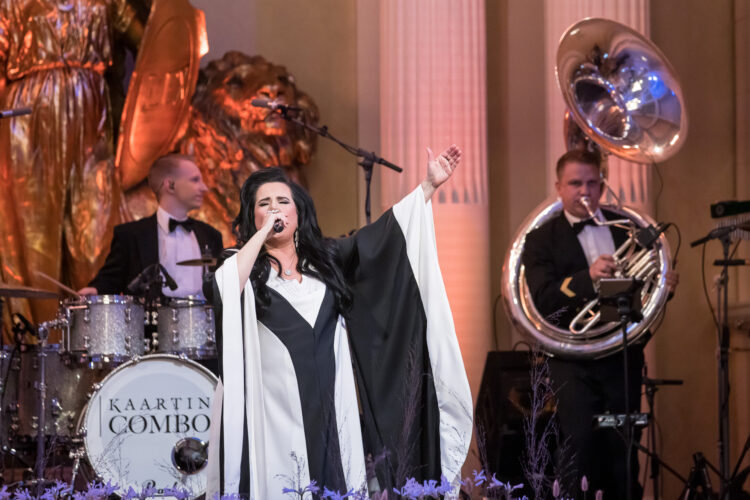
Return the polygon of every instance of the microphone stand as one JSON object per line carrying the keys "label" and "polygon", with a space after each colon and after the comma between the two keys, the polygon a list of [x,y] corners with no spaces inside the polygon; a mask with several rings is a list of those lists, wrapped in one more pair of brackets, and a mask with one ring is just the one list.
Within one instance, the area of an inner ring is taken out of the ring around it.
{"label": "microphone stand", "polygon": [[[674,474],[686,484],[687,480],[683,478],[660,459],[658,452],[656,442],[655,401],[655,397],[659,385],[683,385],[683,380],[657,379],[653,379],[644,374],[643,381],[649,414],[649,439],[651,450],[647,449],[646,453],[651,460],[651,475],[653,490],[653,500],[659,500],[659,480],[660,470],[662,466]],[[639,444],[635,445],[640,449],[642,449]]]}
{"label": "microphone stand", "polygon": [[[632,467],[631,461],[634,442],[633,420],[631,414],[629,388],[629,375],[630,369],[629,364],[627,331],[628,323],[640,321],[643,317],[640,310],[640,291],[644,283],[634,278],[622,279],[600,279],[600,299],[602,306],[601,312],[603,321],[618,320],[622,332],[623,346],[623,369],[624,401],[625,405],[624,412],[625,418],[624,423],[626,447],[626,461],[625,465],[626,479],[626,499],[630,500],[632,496],[632,479],[631,475]],[[637,296],[639,300],[634,305],[634,301]]]}
{"label": "microphone stand", "polygon": [[397,172],[403,172],[402,168],[380,157],[373,152],[369,152],[358,147],[347,144],[329,133],[327,126],[318,127],[310,124],[296,116],[292,116],[291,112],[295,112],[292,108],[288,106],[277,104],[267,105],[257,107],[270,107],[271,112],[278,111],[281,116],[286,120],[300,126],[334,142],[348,152],[361,159],[358,163],[364,170],[365,176],[366,193],[365,202],[365,215],[367,224],[371,223],[371,182],[374,164],[379,164]]}
{"label": "microphone stand", "polygon": [[731,234],[734,230],[739,228],[744,229],[746,225],[738,224],[718,228],[713,230],[707,235],[691,243],[691,247],[706,243],[713,238],[721,240],[723,258],[713,264],[721,266],[721,272],[717,287],[717,318],[719,345],[718,358],[718,378],[719,434],[718,448],[719,456],[720,498],[724,499],[728,490],[730,479],[730,462],[729,445],[730,441],[729,414],[729,393],[730,389],[729,370],[730,334],[728,306],[728,285],[729,279],[728,270],[731,265],[744,265],[744,260],[730,260]]}

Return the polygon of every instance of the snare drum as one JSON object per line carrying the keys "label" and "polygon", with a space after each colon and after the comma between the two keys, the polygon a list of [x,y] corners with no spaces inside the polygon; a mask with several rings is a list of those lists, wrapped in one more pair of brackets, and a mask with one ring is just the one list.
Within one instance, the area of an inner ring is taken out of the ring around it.
{"label": "snare drum", "polygon": [[191,297],[185,298],[175,298],[167,297],[158,308],[158,345],[155,350],[162,353],[183,354],[191,359],[199,360],[216,358],[215,327],[213,306],[207,305],[207,301]]}
{"label": "snare drum", "polygon": [[65,337],[63,343],[65,351],[78,356],[80,361],[115,365],[128,360],[134,356],[143,354],[145,350],[144,329],[144,307],[134,302],[133,297],[116,295],[93,295],[77,300],[70,300],[63,303],[64,314],[70,324],[64,332]]}
{"label": "snare drum", "polygon": [[207,452],[211,411],[210,406],[217,380],[211,372],[194,362],[174,355],[154,354],[123,364],[106,377],[97,387],[81,418],[80,431],[83,437],[85,455],[91,470],[85,471],[87,476],[98,476],[101,480],[119,484],[122,493],[132,486],[137,492],[146,487],[155,487],[157,491],[175,487],[190,491],[193,498],[205,492]]}
{"label": "snare drum", "polygon": [[[70,438],[74,436],[80,415],[94,384],[104,378],[109,370],[101,369],[88,369],[71,361],[69,357],[60,352],[60,346],[55,344],[44,347],[46,396],[45,409],[45,435],[61,438]],[[3,351],[3,361],[2,374],[6,379],[5,391],[3,399],[3,427],[10,442],[16,444],[35,440],[38,434],[39,408],[39,346],[28,346],[26,351],[7,349]]]}

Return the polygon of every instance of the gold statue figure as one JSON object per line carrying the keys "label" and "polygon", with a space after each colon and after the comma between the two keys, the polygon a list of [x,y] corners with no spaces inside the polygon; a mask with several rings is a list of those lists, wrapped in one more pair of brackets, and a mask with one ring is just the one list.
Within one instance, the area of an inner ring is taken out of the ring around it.
{"label": "gold statue figure", "polygon": [[[308,163],[315,150],[316,136],[301,127],[287,122],[280,116],[268,109],[252,106],[251,101],[258,98],[273,100],[279,103],[299,108],[298,117],[309,123],[318,123],[318,108],[309,96],[297,88],[293,76],[282,66],[276,65],[259,56],[251,56],[235,51],[229,51],[220,59],[210,62],[201,72],[193,99],[185,133],[176,140],[175,149],[187,154],[193,154],[209,190],[200,209],[192,215],[220,230],[226,244],[231,245],[235,238],[231,231],[231,222],[239,211],[239,191],[245,179],[254,171],[267,166],[284,166],[289,176],[304,184],[304,173],[301,167]],[[127,192],[128,207],[132,215],[137,218],[153,213],[155,206],[152,193],[141,184]]]}
{"label": "gold statue figure", "polygon": [[[143,29],[125,0],[5,0],[0,5],[0,109],[31,107],[33,114],[0,121],[0,279],[7,284],[46,286],[33,273],[37,270],[72,284],[74,288],[85,285],[100,266],[110,240],[113,227],[120,219],[121,195],[114,163],[108,89],[103,75],[111,64],[113,39],[116,33],[122,34],[136,47]],[[57,307],[53,300],[32,304],[33,317],[37,320],[50,318]],[[29,306],[24,300],[11,302],[11,310],[29,313]]]}

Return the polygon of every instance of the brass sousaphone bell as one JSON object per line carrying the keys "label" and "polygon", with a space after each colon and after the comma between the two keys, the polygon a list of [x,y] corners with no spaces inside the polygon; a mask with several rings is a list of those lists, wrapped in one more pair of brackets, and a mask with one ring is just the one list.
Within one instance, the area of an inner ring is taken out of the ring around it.
{"label": "brass sousaphone bell", "polygon": [[[632,29],[610,20],[591,18],[576,23],[565,32],[558,47],[556,72],[558,83],[570,112],[566,115],[565,137],[568,148],[585,148],[639,163],[655,163],[673,156],[685,141],[687,119],[681,90],[675,72],[663,54],[654,44]],[[559,214],[563,204],[558,200],[551,203],[547,201],[535,209],[521,225],[507,253],[503,270],[503,293],[506,310],[516,327],[549,354],[569,358],[600,358],[622,348],[622,334],[618,323],[604,323],[598,319],[596,300],[589,304],[588,309],[569,325],[555,325],[546,320],[536,309],[526,283],[522,258],[526,235]],[[627,336],[629,344],[642,337],[663,312],[668,293],[663,276],[671,267],[668,241],[663,233],[650,249],[639,249],[635,238],[636,229],[656,223],[648,216],[630,207],[602,206],[628,220],[631,236],[628,242],[617,250],[616,255],[624,276],[635,276],[645,282],[641,295],[643,320],[628,325]]]}

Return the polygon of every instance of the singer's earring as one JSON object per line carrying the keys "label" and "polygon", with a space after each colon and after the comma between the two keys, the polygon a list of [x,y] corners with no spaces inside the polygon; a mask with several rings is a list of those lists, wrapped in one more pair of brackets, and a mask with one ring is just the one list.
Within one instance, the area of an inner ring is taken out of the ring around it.
{"label": "singer's earring", "polygon": [[296,229],[294,233],[294,239],[295,249],[298,250],[299,244],[299,229]]}

